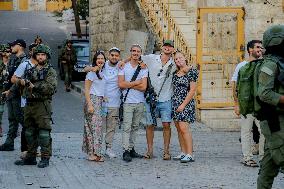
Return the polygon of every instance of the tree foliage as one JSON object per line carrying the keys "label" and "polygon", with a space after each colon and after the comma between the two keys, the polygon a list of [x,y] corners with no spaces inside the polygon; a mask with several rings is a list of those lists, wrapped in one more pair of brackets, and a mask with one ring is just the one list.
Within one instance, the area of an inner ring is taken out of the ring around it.
{"label": "tree foliage", "polygon": [[77,6],[78,14],[83,18],[81,19],[86,19],[87,16],[88,18],[89,14],[89,0],[77,0]]}

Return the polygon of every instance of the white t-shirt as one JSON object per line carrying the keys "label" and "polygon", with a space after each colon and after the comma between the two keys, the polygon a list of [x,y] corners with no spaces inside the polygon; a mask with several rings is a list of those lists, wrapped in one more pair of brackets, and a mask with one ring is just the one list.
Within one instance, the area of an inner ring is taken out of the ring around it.
{"label": "white t-shirt", "polygon": [[110,63],[108,60],[105,64],[105,67],[103,71],[104,76],[106,83],[105,91],[106,103],[105,102],[106,107],[114,107],[116,108],[120,106],[120,96],[121,94],[120,89],[118,85],[118,74],[119,70],[118,65],[113,66],[115,67],[109,65]]}
{"label": "white t-shirt", "polygon": [[[138,103],[145,102],[144,94],[145,93],[134,89],[130,89],[126,99],[125,103]],[[136,69],[137,69],[137,66],[133,68],[129,61],[127,62],[124,67],[124,68],[119,70],[119,75],[124,75],[125,81],[130,81],[134,74]],[[136,79],[137,80],[147,77],[148,77],[148,69],[141,69]],[[123,92],[124,97],[128,89],[124,89]]]}
{"label": "white t-shirt", "polygon": [[236,67],[235,70],[231,79],[231,81],[237,82],[238,76],[239,71],[241,67],[242,67],[248,63],[247,61],[242,61],[244,62],[240,62]]}
{"label": "white t-shirt", "polygon": [[[20,64],[14,73],[14,74],[16,77],[20,77],[20,78],[24,76],[26,70],[30,69],[30,68],[34,67],[34,64],[32,64],[30,59],[27,59],[25,60],[21,63]],[[25,107],[26,103],[26,98],[22,96],[21,97],[21,107]]]}
{"label": "white t-shirt", "polygon": [[[141,56],[143,61],[147,66],[149,71],[149,75],[151,80],[151,83],[154,88],[155,92],[158,94],[162,86],[162,84],[166,76],[166,73],[169,65],[172,64],[171,72],[169,76],[166,80],[164,85],[160,93],[160,95],[158,99],[159,102],[163,102],[171,100],[172,95],[173,91],[172,80],[173,74],[176,69],[176,66],[172,58],[163,66],[160,56],[162,55],[150,54],[148,55]],[[157,75],[159,74],[160,76]]]}
{"label": "white t-shirt", "polygon": [[100,75],[102,79],[100,80],[97,76],[95,72],[88,72],[86,76],[86,79],[84,80],[88,80],[92,81],[92,83],[90,89],[90,94],[103,97],[104,96],[105,84],[106,83],[103,75],[101,71],[100,74]]}

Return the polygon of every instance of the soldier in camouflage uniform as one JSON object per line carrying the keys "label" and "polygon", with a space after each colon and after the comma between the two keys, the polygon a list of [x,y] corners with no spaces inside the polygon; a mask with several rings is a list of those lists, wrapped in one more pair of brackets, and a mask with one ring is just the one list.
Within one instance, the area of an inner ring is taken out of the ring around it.
{"label": "soldier in camouflage uniform", "polygon": [[[24,52],[25,47],[26,49],[26,44],[24,40],[22,39],[18,39],[13,42],[9,44],[11,48],[13,55],[12,54],[8,63],[8,71],[9,75],[7,79],[7,85],[5,86],[5,90],[4,94],[6,95],[7,101],[8,115],[9,125],[9,129],[7,135],[7,137],[5,143],[0,146],[0,151],[13,151],[14,149],[14,140],[17,136],[17,132],[18,130],[19,124],[24,125],[23,122],[24,118],[23,117],[23,113],[21,107],[21,96],[19,90],[9,91],[12,86],[11,78],[20,63],[26,59],[26,55]],[[22,129],[21,138],[21,150],[22,152],[27,150],[27,147],[24,135],[24,129]]]}
{"label": "soldier in camouflage uniform", "polygon": [[284,167],[284,52],[284,25],[275,25],[265,31],[263,37],[263,45],[266,49],[263,62],[260,68],[258,79],[259,84],[258,89],[259,104],[261,108],[257,116],[259,117],[261,130],[266,139],[264,156],[260,164],[260,169],[257,184],[257,189],[266,189],[271,188],[275,177],[278,175],[280,169]]}
{"label": "soldier in camouflage uniform", "polygon": [[62,64],[64,72],[65,82],[65,90],[68,92],[70,92],[71,83],[72,79],[72,73],[73,67],[77,62],[77,57],[76,50],[73,48],[72,43],[70,40],[67,40],[66,44],[62,51],[61,51],[59,56],[60,64]]}
{"label": "soldier in camouflage uniform", "polygon": [[0,102],[0,137],[4,136],[3,135],[2,126],[2,117],[4,112],[5,96],[2,95],[2,92],[4,92],[5,84],[7,84],[7,80],[8,74],[7,65],[9,61],[9,59],[11,52],[10,46],[7,44],[0,44],[0,97],[1,95]]}
{"label": "soldier in camouflage uniform", "polygon": [[37,165],[36,156],[38,146],[42,147],[41,148],[41,160],[38,165],[39,168],[43,168],[49,166],[49,161],[51,154],[52,150],[51,141],[52,141],[50,131],[51,133],[51,116],[52,110],[51,105],[52,97],[56,90],[57,84],[56,72],[49,63],[48,60],[51,54],[50,49],[48,46],[41,44],[35,48],[34,53],[39,64],[29,70],[29,74],[26,74],[24,79],[19,80],[19,85],[25,86],[24,91],[24,95],[27,99],[27,103],[24,112],[24,121],[26,129],[26,136],[28,144],[28,152],[26,158],[15,162],[16,165]]}

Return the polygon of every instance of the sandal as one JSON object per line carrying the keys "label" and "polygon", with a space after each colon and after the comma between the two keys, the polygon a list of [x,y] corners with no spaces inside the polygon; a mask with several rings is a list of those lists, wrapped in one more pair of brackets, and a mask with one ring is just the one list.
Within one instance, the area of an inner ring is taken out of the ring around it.
{"label": "sandal", "polygon": [[164,152],[163,156],[163,160],[171,160],[171,156],[169,152]]}
{"label": "sandal", "polygon": [[153,157],[153,152],[148,152],[144,155],[144,159],[152,159]]}
{"label": "sandal", "polygon": [[87,159],[87,160],[92,161],[100,162],[104,162],[104,157],[103,156],[99,156],[93,155],[94,156],[89,156]]}
{"label": "sandal", "polygon": [[240,163],[242,163],[246,166],[251,167],[259,167],[259,166],[254,160],[250,159],[251,160],[244,160]]}

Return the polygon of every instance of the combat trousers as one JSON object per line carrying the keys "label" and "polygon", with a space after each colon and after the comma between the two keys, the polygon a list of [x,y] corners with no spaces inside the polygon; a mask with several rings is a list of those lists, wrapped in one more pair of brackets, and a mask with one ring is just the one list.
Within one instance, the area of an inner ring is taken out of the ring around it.
{"label": "combat trousers", "polygon": [[68,86],[71,85],[72,77],[72,72],[73,68],[72,65],[71,65],[67,63],[65,64],[63,64],[64,76],[64,84]]}
{"label": "combat trousers", "polygon": [[106,133],[105,138],[106,148],[111,148],[112,146],[113,138],[115,133],[116,127],[117,127],[119,122],[118,123],[119,108],[108,108],[108,111],[106,119]]}
{"label": "combat trousers", "polygon": [[257,181],[257,188],[260,189],[268,189],[272,188],[272,185],[275,177],[278,175],[280,168],[284,169],[284,116],[280,116],[280,131],[278,131],[271,133],[269,126],[266,120],[260,122],[260,124],[261,128],[266,140],[264,154],[264,156],[260,163],[260,167],[259,174]]}
{"label": "combat trousers", "polygon": [[259,159],[261,160],[263,156],[264,152],[264,145],[265,139],[262,133],[260,128],[260,124],[258,120],[250,114],[248,114],[245,118],[242,114],[240,123],[241,127],[241,139],[243,158],[246,162],[247,161],[253,158],[252,149],[252,138],[253,140],[252,133],[253,123],[255,122],[256,125],[260,134],[259,145]]}
{"label": "combat trousers", "polygon": [[129,103],[125,103],[123,106],[123,114],[122,131],[123,129],[122,135],[123,149],[126,150],[130,150],[134,147],[136,139],[137,132],[139,128],[139,124],[144,113],[144,103],[135,103],[131,104]]}
{"label": "combat trousers", "polygon": [[7,135],[7,138],[5,142],[5,145],[12,147],[14,147],[14,140],[17,136],[17,133],[19,125],[20,124],[22,125],[21,140],[21,151],[27,151],[27,142],[25,136],[25,131],[23,114],[23,110],[21,106],[21,97],[15,97],[13,98],[8,100],[7,103],[8,112],[9,128]]}
{"label": "combat trousers", "polygon": [[39,145],[41,148],[41,157],[49,158],[52,154],[52,140],[50,132],[51,132],[51,102],[46,100],[42,102],[29,102],[27,99],[27,104],[24,110],[24,121],[26,129],[26,136],[28,144],[28,157],[36,157],[37,149]]}

